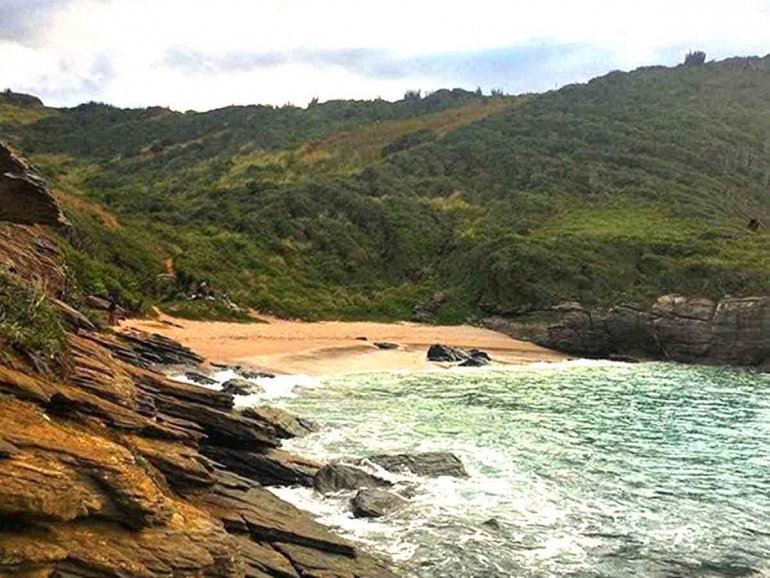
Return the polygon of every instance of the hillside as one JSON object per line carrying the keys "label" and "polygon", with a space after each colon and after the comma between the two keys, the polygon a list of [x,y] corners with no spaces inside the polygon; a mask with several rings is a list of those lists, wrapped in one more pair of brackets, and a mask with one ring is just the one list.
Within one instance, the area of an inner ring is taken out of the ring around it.
{"label": "hillside", "polygon": [[159,300],[167,310],[190,316],[227,316],[230,309],[186,300],[202,280],[232,302],[289,317],[404,319],[419,311],[421,317],[450,323],[486,313],[513,315],[571,300],[601,306],[624,300],[648,300],[667,292],[718,297],[770,292],[770,237],[762,226],[757,232],[746,227],[751,218],[770,225],[770,58],[744,58],[693,66],[645,68],[629,73],[616,72],[590,82],[527,98],[485,97],[457,90],[399,101],[311,103],[308,108],[234,107],[208,113],[179,113],[163,109],[123,110],[95,103],[71,109],[49,109],[35,103],[0,102],[0,134],[22,150],[55,184],[73,226],[69,263],[76,294],[111,292],[130,308]]}

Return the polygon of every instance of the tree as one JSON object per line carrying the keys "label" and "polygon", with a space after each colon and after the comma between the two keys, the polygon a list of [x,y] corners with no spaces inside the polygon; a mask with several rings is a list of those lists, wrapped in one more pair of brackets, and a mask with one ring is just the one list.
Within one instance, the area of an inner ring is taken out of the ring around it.
{"label": "tree", "polygon": [[685,66],[701,66],[705,64],[706,58],[706,53],[702,51],[693,51],[695,52],[690,52],[686,55],[684,63]]}
{"label": "tree", "polygon": [[410,90],[407,90],[404,96],[404,100],[411,101],[417,100],[421,100],[422,96],[421,90],[420,89],[416,90]]}

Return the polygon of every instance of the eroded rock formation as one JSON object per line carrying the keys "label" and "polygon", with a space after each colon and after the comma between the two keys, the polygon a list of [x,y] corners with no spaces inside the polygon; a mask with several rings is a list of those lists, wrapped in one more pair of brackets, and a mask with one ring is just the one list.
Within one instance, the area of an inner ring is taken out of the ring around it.
{"label": "eroded rock formation", "polygon": [[545,312],[539,312],[535,322],[519,319],[492,318],[485,320],[488,327],[507,333],[517,338],[530,340],[542,346],[577,355],[595,357],[634,356],[683,362],[754,367],[762,366],[770,361],[770,297],[727,298],[717,301],[704,298],[691,298],[667,294],[648,307],[624,305],[604,310],[589,309],[577,304],[566,304]]}
{"label": "eroded rock formation", "polygon": [[59,226],[67,224],[58,204],[44,182],[34,170],[22,160],[6,145],[0,140],[0,222],[9,222],[19,224],[37,224]]}
{"label": "eroded rock formation", "polygon": [[[66,276],[56,244],[41,227],[0,224],[0,267],[16,280],[43,286],[67,325],[67,349],[52,367],[44,367],[26,352],[8,347],[0,337],[0,576],[91,578],[210,577],[214,578],[391,577],[393,571],[264,489],[263,483],[311,483],[319,465],[278,449],[281,438],[293,435],[307,425],[279,412],[264,410],[234,412],[232,395],[170,380],[152,368],[159,362],[192,363],[200,358],[176,343],[143,334],[124,336],[99,331],[75,310],[60,301]],[[43,221],[44,212],[33,207],[33,220]],[[17,222],[27,218],[14,211]]]}

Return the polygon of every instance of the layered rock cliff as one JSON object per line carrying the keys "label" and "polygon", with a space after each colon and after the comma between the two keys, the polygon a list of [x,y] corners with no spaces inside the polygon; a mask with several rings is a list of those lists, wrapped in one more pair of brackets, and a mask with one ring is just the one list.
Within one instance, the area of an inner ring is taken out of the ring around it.
{"label": "layered rock cliff", "polygon": [[64,225],[66,222],[58,204],[38,174],[6,145],[0,141],[0,222],[7,222],[23,224],[41,224],[55,226]]}
{"label": "layered rock cliff", "polygon": [[[18,283],[43,287],[65,324],[66,346],[58,356],[42,357],[0,338],[0,576],[76,578],[224,577],[229,578],[371,577],[392,576],[391,570],[265,489],[266,484],[302,483],[318,466],[276,449],[287,434],[270,412],[236,413],[231,395],[169,380],[152,368],[165,359],[195,361],[195,356],[172,343],[137,335],[126,337],[98,330],[84,317],[58,299],[67,283],[58,244],[42,227],[0,223],[0,272]],[[61,223],[61,215],[42,183],[16,168],[0,171],[0,195],[4,209],[0,218],[19,223]],[[14,207],[4,204],[11,194]]]}
{"label": "layered rock cliff", "polygon": [[589,309],[578,304],[565,304],[526,318],[508,319],[498,317],[485,320],[486,325],[516,337],[529,340],[545,347],[577,355],[594,357],[633,356],[690,363],[761,367],[770,361],[770,297],[725,298],[719,301],[703,298],[691,298],[667,294],[648,307],[624,305],[607,309]]}

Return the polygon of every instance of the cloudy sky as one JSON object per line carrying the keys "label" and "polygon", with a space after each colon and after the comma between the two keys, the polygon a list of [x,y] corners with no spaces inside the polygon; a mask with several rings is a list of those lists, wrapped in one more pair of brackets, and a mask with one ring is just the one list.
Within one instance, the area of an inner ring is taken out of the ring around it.
{"label": "cloudy sky", "polygon": [[505,0],[0,0],[0,87],[37,94],[49,105],[68,106],[95,99],[121,106],[165,105],[180,110],[203,110],[230,105],[259,103],[304,105],[312,98],[400,98],[407,89],[433,90],[444,87],[501,89],[509,93],[542,91],[618,69],[628,70],[646,64],[677,64],[689,49],[704,49],[711,58],[770,53],[770,0]]}

